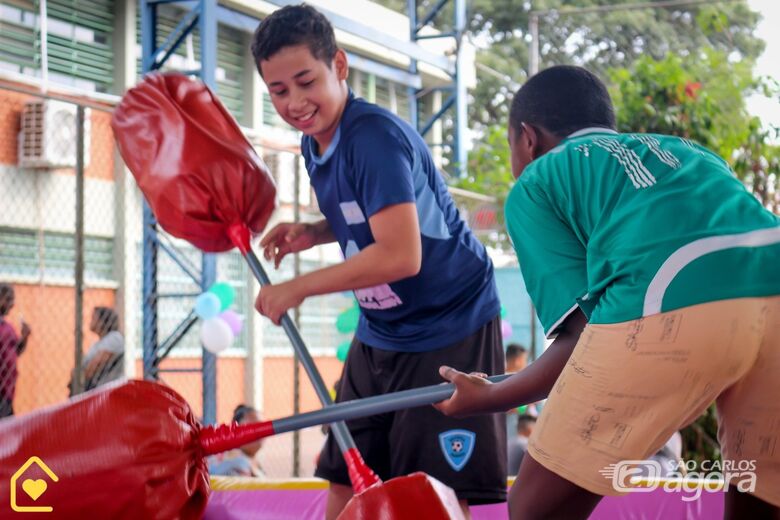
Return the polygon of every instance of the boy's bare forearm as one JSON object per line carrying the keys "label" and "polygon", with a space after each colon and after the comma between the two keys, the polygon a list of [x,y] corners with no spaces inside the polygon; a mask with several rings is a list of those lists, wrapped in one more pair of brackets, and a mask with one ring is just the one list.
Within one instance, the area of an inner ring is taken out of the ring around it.
{"label": "boy's bare forearm", "polygon": [[567,363],[585,325],[587,320],[580,310],[576,310],[565,321],[559,334],[547,350],[535,361],[515,375],[500,383],[490,386],[490,397],[491,409],[485,412],[502,412],[515,407],[536,402],[546,398],[552,389],[558,377]]}

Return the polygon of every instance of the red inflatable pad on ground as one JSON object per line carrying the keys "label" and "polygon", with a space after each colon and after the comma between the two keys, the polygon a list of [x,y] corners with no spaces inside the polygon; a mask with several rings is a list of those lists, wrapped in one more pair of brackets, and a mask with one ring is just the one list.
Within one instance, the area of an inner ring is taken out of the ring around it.
{"label": "red inflatable pad on ground", "polygon": [[276,190],[271,176],[233,118],[219,100],[203,83],[178,73],[150,74],[138,85],[127,92],[112,116],[112,126],[121,154],[162,227],[172,235],[186,240],[205,252],[223,252],[235,247],[226,231],[231,224],[243,223],[255,234],[264,229],[276,205]]}
{"label": "red inflatable pad on ground", "polygon": [[0,518],[19,518],[24,517],[9,507],[9,497],[14,497],[17,507],[52,507],[52,519],[195,519],[201,517],[208,501],[209,489],[208,474],[198,439],[200,428],[186,402],[170,388],[152,382],[130,381],[119,385],[107,385],[62,404],[0,421],[0,493],[6,505],[0,509]]}

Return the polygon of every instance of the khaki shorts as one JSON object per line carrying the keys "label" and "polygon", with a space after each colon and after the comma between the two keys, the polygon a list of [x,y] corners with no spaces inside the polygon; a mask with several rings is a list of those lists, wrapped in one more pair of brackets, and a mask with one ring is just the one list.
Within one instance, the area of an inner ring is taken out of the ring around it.
{"label": "khaki shorts", "polygon": [[673,433],[691,423],[716,399],[719,419],[719,439],[725,461],[755,461],[755,496],[780,507],[780,297],[734,299],[703,304],[658,314],[626,323],[587,326],[551,393],[529,442],[529,454],[547,469],[591,492],[603,495],[618,495],[609,472],[610,466],[626,460],[643,460],[655,454]]}

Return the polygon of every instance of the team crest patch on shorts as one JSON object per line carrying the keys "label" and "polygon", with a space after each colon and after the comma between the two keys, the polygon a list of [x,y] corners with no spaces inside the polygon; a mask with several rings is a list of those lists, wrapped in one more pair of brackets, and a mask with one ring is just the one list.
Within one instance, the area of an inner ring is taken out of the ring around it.
{"label": "team crest patch on shorts", "polygon": [[476,437],[475,433],[467,430],[459,429],[455,429],[439,433],[439,442],[446,460],[455,471],[460,471],[468,462],[473,452]]}

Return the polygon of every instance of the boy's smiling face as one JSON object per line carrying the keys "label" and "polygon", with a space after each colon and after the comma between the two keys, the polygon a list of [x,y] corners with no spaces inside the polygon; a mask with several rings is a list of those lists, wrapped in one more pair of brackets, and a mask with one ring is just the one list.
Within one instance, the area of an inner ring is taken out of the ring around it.
{"label": "boy's smiling face", "polygon": [[325,62],[314,57],[306,44],[282,48],[267,60],[262,60],[258,65],[261,69],[263,78],[268,88],[273,105],[284,121],[290,125],[315,139],[323,153],[331,141],[336,130],[347,99],[346,79],[348,74],[347,58],[343,51],[339,49],[334,57],[330,67]]}

